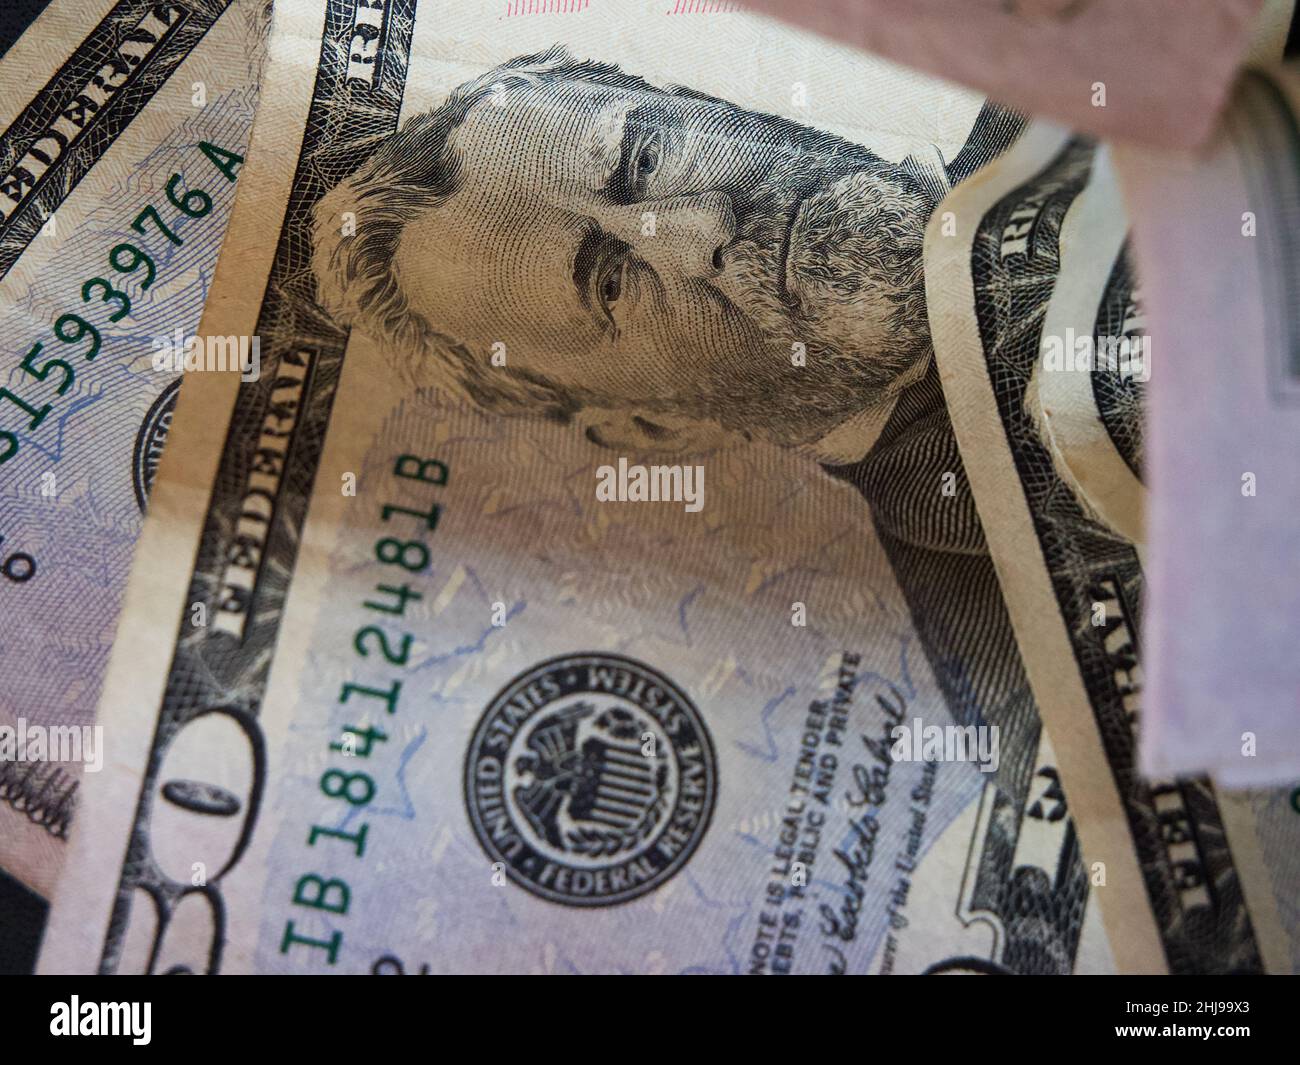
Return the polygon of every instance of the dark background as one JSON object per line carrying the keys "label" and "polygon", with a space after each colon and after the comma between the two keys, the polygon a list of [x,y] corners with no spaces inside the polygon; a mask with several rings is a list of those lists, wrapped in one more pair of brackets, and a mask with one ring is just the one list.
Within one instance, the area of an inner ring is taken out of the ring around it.
{"label": "dark background", "polygon": [[[46,6],[49,0],[0,0],[0,58],[4,55],[26,28]],[[4,903],[0,899],[0,907]]]}

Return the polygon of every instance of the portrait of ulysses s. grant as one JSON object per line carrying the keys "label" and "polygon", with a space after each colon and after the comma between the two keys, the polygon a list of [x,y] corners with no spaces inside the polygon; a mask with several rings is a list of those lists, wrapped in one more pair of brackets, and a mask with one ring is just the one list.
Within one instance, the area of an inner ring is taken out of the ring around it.
{"label": "portrait of ulysses s. grant", "polygon": [[[934,368],[921,255],[927,221],[945,191],[1010,145],[1022,127],[1020,115],[985,104],[955,159],[887,161],[861,145],[782,117],[758,113],[681,86],[659,87],[607,63],[577,59],[558,47],[487,70],[365,152],[358,168],[322,197],[315,214],[313,265],[319,303],[337,322],[375,337],[413,382],[438,380],[490,413],[568,422],[598,445],[631,453],[696,452],[740,439],[800,448],[863,494],[955,720],[1026,731],[1038,725]],[[1002,750],[1033,752],[1034,745],[1003,734]],[[345,236],[339,220],[351,211],[356,230]],[[956,474],[956,495],[937,487]]]}

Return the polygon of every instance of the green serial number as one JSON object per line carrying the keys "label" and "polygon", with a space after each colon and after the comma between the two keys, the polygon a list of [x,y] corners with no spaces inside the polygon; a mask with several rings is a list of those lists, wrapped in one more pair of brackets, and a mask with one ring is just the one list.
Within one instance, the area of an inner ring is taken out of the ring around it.
{"label": "green serial number", "polygon": [[[209,193],[199,188],[182,189],[182,174],[174,173],[165,187],[166,201],[179,212],[170,226],[154,204],[145,205],[130,226],[144,238],[150,227],[175,247],[185,243],[173,227],[181,218],[198,219],[211,212],[214,203]],[[42,357],[45,341],[36,341],[17,368],[44,388],[33,390],[47,398],[51,387],[55,398],[64,396],[74,384],[76,371],[72,362],[58,357]],[[87,345],[80,355],[85,362],[92,362],[100,352],[103,339],[98,328],[78,313],[63,313],[51,326],[54,339],[71,348]],[[155,259],[136,244],[123,241],[108,252],[108,263],[113,271],[130,276],[141,270],[140,290],[148,290],[158,275]],[[87,278],[80,288],[82,304],[102,303],[114,308],[107,321],[116,324],[131,311],[131,297],[103,276]],[[27,416],[26,431],[37,430],[56,405],[51,400],[30,399],[8,388],[0,388],[0,405],[6,402]],[[199,142],[199,150],[231,184],[244,157],[207,142]],[[0,428],[0,465],[17,455],[20,444],[15,430]],[[0,419],[8,420],[1,408]]]}

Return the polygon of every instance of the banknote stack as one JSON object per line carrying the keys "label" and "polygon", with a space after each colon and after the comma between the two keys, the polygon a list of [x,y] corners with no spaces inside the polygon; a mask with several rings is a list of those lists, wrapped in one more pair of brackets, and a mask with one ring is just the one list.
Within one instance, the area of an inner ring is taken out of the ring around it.
{"label": "banknote stack", "polygon": [[0,880],[0,969],[54,973],[1254,974],[1300,972],[1300,311],[1300,68],[1283,60],[1295,0],[947,0],[736,3],[654,0],[52,0],[0,58]]}

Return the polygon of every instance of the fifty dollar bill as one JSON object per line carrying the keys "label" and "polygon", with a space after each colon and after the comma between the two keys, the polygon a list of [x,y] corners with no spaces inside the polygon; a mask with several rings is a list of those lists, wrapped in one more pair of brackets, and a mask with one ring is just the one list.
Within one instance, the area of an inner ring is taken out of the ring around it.
{"label": "fifty dollar bill", "polygon": [[[53,912],[41,964],[46,971],[1077,971],[1259,969],[1258,950],[1238,907],[1207,937],[1154,912],[1132,854],[1099,873],[1081,854],[1071,791],[1040,721],[932,358],[925,225],[948,193],[1016,140],[1020,120],[975,98],[739,15],[673,16],[654,4],[596,5],[560,19],[502,18],[496,5],[327,3],[280,12],[259,124],[203,332],[260,335],[266,368],[259,382],[201,374],[187,385],[162,465],[101,712],[117,753],[97,779]],[[1083,811],[1115,803],[1108,781],[1094,794],[1080,778]],[[1106,940],[1097,901],[1120,936]]]}

